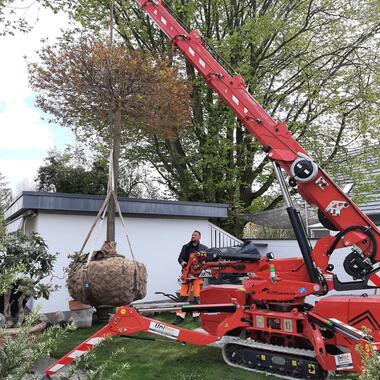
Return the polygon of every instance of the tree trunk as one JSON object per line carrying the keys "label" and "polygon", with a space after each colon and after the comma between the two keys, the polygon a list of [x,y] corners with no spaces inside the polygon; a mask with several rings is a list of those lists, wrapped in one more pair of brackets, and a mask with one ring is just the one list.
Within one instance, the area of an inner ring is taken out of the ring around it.
{"label": "tree trunk", "polygon": [[12,327],[13,325],[13,321],[11,311],[11,298],[12,290],[8,290],[4,295],[4,316],[7,328],[8,327]]}
{"label": "tree trunk", "polygon": [[[114,114],[113,131],[113,145],[113,161],[114,183],[114,187],[116,194],[118,187],[119,163],[120,152],[121,130],[121,113],[119,108]],[[106,240],[109,242],[115,241],[115,224],[116,208],[115,203],[113,197],[111,197],[108,205],[107,214],[107,227]]]}
{"label": "tree trunk", "polygon": [[25,298],[26,298],[25,295],[20,295],[19,299],[18,300],[18,311],[16,327],[21,327],[22,324],[25,318],[25,311],[23,305]]}

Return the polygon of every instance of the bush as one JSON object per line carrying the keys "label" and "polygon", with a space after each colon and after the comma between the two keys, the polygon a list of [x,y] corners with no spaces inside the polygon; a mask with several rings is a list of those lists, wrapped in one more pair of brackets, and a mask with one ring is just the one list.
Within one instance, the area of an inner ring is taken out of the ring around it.
{"label": "bush", "polygon": [[0,342],[3,342],[0,346],[0,379],[9,380],[21,380],[24,375],[28,373],[36,362],[41,359],[50,355],[51,351],[57,347],[61,339],[67,335],[68,331],[71,331],[74,327],[70,325],[64,328],[57,326],[50,327],[42,333],[38,335],[31,335],[31,329],[39,319],[37,313],[33,312],[28,315],[17,336],[13,337],[6,333],[6,328],[0,328]]}
{"label": "bush", "polygon": [[[357,346],[357,350],[361,356],[363,365],[363,370],[360,376],[359,375],[359,380],[378,380],[380,372],[380,356],[378,352],[374,350],[373,346],[369,343],[364,346],[360,345]],[[363,330],[368,338],[370,335],[370,330],[363,328]]]}
{"label": "bush", "polygon": [[[74,365],[68,375],[68,376],[61,375],[60,380],[72,380],[77,369],[81,369],[85,370],[87,380],[109,380],[126,378],[126,373],[130,368],[129,364],[122,361],[124,360],[125,348],[123,347],[118,348],[112,352],[108,358],[102,357],[101,362],[97,358],[96,354],[99,347],[111,338],[108,338],[95,348],[84,355],[78,360],[73,363]],[[115,363],[118,363],[117,369],[112,369],[115,367]],[[93,366],[95,362],[97,366]]]}
{"label": "bush", "polygon": [[[53,267],[57,254],[50,254],[46,243],[42,237],[35,233],[28,235],[17,233],[17,234],[6,236],[3,243],[4,247],[0,251],[0,273],[3,273],[0,282],[0,290],[3,295],[3,311],[8,328],[14,326],[13,317],[17,319],[16,326],[20,327],[25,317],[24,305],[30,297],[36,298],[43,297],[47,299],[52,291],[58,288],[54,285],[42,283],[42,280],[51,275],[53,271]],[[11,307],[13,303],[15,307]]]}

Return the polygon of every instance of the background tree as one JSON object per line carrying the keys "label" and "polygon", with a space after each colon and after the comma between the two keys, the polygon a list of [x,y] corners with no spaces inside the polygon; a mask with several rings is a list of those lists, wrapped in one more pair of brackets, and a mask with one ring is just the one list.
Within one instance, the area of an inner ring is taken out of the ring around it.
{"label": "background tree", "polygon": [[[54,11],[57,12],[62,4],[55,3],[42,0],[38,0],[25,3],[25,2],[13,0],[0,0],[0,36],[9,35],[13,35],[16,31],[21,32],[29,32],[38,20],[38,15],[41,7],[48,6]],[[34,14],[32,19],[29,12],[33,9]]]}
{"label": "background tree", "polygon": [[[360,0],[355,2],[322,0],[268,1],[175,0],[168,3],[192,28],[198,28],[206,40],[217,48],[230,65],[243,75],[250,90],[271,116],[287,122],[293,135],[323,166],[333,173],[338,171],[339,161],[334,161],[338,153],[359,145],[366,146],[379,144],[378,126],[379,84],[375,76],[379,63],[379,3],[374,0]],[[151,162],[171,189],[179,199],[198,200],[231,203],[236,211],[275,207],[282,199],[274,186],[272,169],[258,145],[212,92],[189,64],[183,62],[185,74],[192,84],[192,128],[171,143],[161,136],[134,134],[130,149],[136,159]],[[119,35],[131,46],[135,44],[152,53],[171,56],[171,46],[163,34],[150,21],[134,2],[115,0],[115,19]],[[95,0],[70,1],[72,15],[86,27],[97,32],[105,26],[107,1]],[[260,199],[263,194],[270,195],[264,205]],[[373,154],[380,154],[378,148]]]}
{"label": "background tree", "polygon": [[17,15],[17,9],[19,9],[15,0],[0,0],[0,35],[13,34],[17,30],[24,32],[30,31],[30,25],[25,19],[25,17],[21,17]]}
{"label": "background tree", "polygon": [[[105,195],[107,191],[108,175],[109,165],[108,161],[109,155],[109,149],[98,145],[94,145],[91,152],[88,148],[67,146],[63,153],[57,150],[50,151],[44,162],[39,168],[35,179],[36,185],[38,191],[48,191],[70,193],[77,193],[101,195]],[[119,196],[135,198],[165,198],[166,196],[160,187],[160,183],[154,179],[154,173],[145,166],[140,166],[133,162],[122,160],[120,164],[117,192]]]}
{"label": "background tree", "polygon": [[44,162],[39,168],[35,179],[38,191],[48,191],[68,193],[80,193],[100,195],[106,195],[108,178],[108,160],[104,157],[97,157],[90,165],[84,165],[82,160],[78,161],[78,155],[74,152],[70,151],[67,147],[63,153],[56,150],[50,151]]}
{"label": "background tree", "polygon": [[12,195],[11,191],[7,184],[7,183],[4,178],[5,177],[0,174],[0,249],[1,249],[5,235],[5,226],[4,215],[4,211],[11,201]]}
{"label": "background tree", "polygon": [[[180,127],[185,127],[189,120],[190,106],[187,95],[189,91],[188,85],[180,79],[178,71],[171,67],[170,62],[158,56],[154,57],[143,52],[139,49],[127,48],[124,44],[115,42],[111,44],[86,36],[82,36],[77,39],[63,38],[54,46],[47,45],[40,50],[40,63],[29,63],[30,83],[37,92],[37,105],[50,115],[55,122],[70,127],[83,138],[89,138],[96,134],[106,140],[112,140],[115,187],[119,172],[119,158],[121,134],[127,130],[131,136],[135,134],[144,134],[148,130],[150,134],[175,138]],[[115,237],[115,206],[112,198],[108,207],[107,241],[114,241]]]}

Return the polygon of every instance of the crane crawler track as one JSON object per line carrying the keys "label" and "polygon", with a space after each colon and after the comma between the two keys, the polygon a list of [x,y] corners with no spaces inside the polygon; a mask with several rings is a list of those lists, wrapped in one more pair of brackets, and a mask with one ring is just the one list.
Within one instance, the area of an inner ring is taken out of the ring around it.
{"label": "crane crawler track", "polygon": [[231,366],[251,371],[268,374],[284,379],[293,380],[325,380],[329,378],[330,373],[322,369],[316,360],[314,351],[309,350],[285,347],[232,337],[224,337],[221,341],[223,358],[226,363]]}

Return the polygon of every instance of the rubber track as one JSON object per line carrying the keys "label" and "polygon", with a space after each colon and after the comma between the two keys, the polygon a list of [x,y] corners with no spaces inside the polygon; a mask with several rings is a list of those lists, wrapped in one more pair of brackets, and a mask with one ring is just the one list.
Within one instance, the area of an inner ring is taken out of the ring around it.
{"label": "rubber track", "polygon": [[[315,358],[315,352],[312,350],[293,348],[276,345],[262,343],[249,339],[243,339],[235,337],[230,337],[226,336],[221,339],[218,345],[222,346],[222,353],[224,361],[229,365],[238,368],[240,368],[254,372],[270,375],[278,378],[290,380],[303,380],[299,377],[292,377],[275,372],[265,371],[258,369],[247,367],[231,362],[227,355],[225,351],[227,346],[230,344],[233,344],[258,350],[266,351],[268,356],[274,353],[282,353],[288,356],[290,355],[301,358],[306,358],[311,360],[318,364]],[[322,378],[320,377],[321,380],[330,379],[331,372]],[[318,380],[317,376],[315,379]]]}

